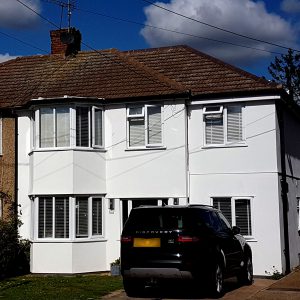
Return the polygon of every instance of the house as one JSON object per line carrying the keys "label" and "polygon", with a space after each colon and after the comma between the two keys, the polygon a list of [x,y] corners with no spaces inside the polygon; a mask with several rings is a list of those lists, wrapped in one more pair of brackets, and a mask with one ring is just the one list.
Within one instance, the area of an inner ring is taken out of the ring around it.
{"label": "house", "polygon": [[[300,142],[297,136],[300,126],[300,110],[291,104],[281,86],[271,83],[186,46],[178,46],[129,51],[110,50],[86,52],[80,51],[80,33],[74,30],[72,39],[65,39],[66,30],[51,31],[51,55],[23,57],[0,64],[0,110],[11,113],[15,119],[15,133],[11,132],[11,142],[15,139],[16,199],[22,212],[21,237],[31,239],[31,272],[36,273],[80,273],[109,270],[109,264],[119,256],[120,233],[131,209],[139,205],[190,204],[209,204],[221,209],[230,222],[239,227],[253,249],[254,273],[259,276],[273,271],[286,272],[299,264],[300,240],[298,233],[299,224],[300,176]],[[4,116],[2,122],[3,141],[9,130]],[[71,40],[72,44],[63,44]]]}

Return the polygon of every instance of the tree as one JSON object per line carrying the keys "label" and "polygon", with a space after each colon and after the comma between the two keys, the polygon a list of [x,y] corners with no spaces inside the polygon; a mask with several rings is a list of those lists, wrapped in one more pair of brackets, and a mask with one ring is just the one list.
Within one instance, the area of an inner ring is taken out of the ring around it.
{"label": "tree", "polygon": [[293,49],[289,49],[287,54],[282,54],[280,58],[276,56],[274,62],[272,62],[268,68],[270,74],[276,82],[281,83],[287,91],[290,96],[290,98],[300,105],[300,53],[294,53]]}

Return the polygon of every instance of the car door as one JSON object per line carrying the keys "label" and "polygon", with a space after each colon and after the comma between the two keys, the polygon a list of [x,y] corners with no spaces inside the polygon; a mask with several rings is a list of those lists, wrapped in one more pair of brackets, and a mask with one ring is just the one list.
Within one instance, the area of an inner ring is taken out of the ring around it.
{"label": "car door", "polygon": [[221,248],[224,253],[225,257],[226,270],[230,273],[240,269],[240,265],[242,260],[242,247],[239,241],[234,234],[230,225],[226,219],[221,213],[217,212],[212,212],[213,216],[214,224],[214,228],[215,228],[218,241]]}

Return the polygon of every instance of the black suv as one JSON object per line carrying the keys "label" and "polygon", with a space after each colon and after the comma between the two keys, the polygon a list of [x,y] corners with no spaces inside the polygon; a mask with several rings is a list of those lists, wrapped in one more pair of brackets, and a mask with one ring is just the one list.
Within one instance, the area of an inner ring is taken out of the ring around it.
{"label": "black suv", "polygon": [[128,296],[134,296],[140,293],[147,283],[156,282],[167,279],[192,280],[199,283],[204,283],[216,297],[221,296],[223,292],[223,278],[237,276],[241,284],[252,284],[253,279],[252,256],[251,248],[240,234],[238,226],[232,228],[221,212],[209,206],[199,205],[188,205],[186,206],[144,206],[132,209],[129,217],[124,226],[121,238],[121,273],[123,277],[124,288]]}

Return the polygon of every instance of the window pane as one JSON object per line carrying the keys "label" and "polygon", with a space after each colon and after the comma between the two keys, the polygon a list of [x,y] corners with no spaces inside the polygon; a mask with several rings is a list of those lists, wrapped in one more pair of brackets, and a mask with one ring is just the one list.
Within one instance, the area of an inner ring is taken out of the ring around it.
{"label": "window pane", "polygon": [[86,197],[80,197],[76,198],[76,237],[88,237],[88,198]]}
{"label": "window pane", "polygon": [[39,198],[39,204],[38,225],[38,237],[41,238],[52,238],[53,236],[53,201],[52,197],[43,197]]}
{"label": "window pane", "polygon": [[233,106],[227,108],[227,138],[228,142],[233,142],[242,141],[243,137],[242,132],[242,108],[239,106]]}
{"label": "window pane", "polygon": [[214,198],[213,201],[213,207],[221,211],[230,224],[232,225],[232,220],[231,203],[231,198]]}
{"label": "window pane", "polygon": [[102,131],[103,133],[102,124],[102,110],[97,108],[95,108],[94,111],[94,119],[95,117],[94,124],[94,134],[95,138],[94,142],[96,146],[101,146],[103,145],[102,138]]}
{"label": "window pane", "polygon": [[243,235],[252,235],[251,226],[251,215],[250,200],[248,199],[239,199],[235,201],[236,225],[240,228],[241,232],[239,232]]}
{"label": "window pane", "polygon": [[56,197],[55,200],[55,238],[68,238],[69,236],[69,200],[68,198],[60,197]]}
{"label": "window pane", "polygon": [[76,146],[87,147],[89,147],[89,108],[87,107],[77,107],[76,110]]}
{"label": "window pane", "polygon": [[141,115],[143,114],[143,108],[142,106],[140,107],[133,107],[129,108],[129,114],[130,116]]}
{"label": "window pane", "polygon": [[95,235],[102,235],[102,199],[100,198],[93,198],[92,201],[92,234]]}
{"label": "window pane", "polygon": [[223,144],[224,142],[224,133],[223,120],[223,116],[218,114],[216,115],[209,115],[205,116],[205,128],[206,144]]}
{"label": "window pane", "polygon": [[53,113],[53,109],[51,108],[41,108],[40,111],[40,146],[41,148],[50,147],[54,147],[54,126]]}
{"label": "window pane", "polygon": [[68,108],[56,108],[56,146],[59,147],[63,147],[70,146],[70,109]]}
{"label": "window pane", "polygon": [[148,120],[148,144],[161,144],[162,142],[162,133],[161,114],[161,106],[152,106],[147,108]]}
{"label": "window pane", "polygon": [[144,146],[145,144],[145,126],[144,119],[142,118],[137,118],[133,119],[129,119],[129,146],[133,147],[140,146]]}

